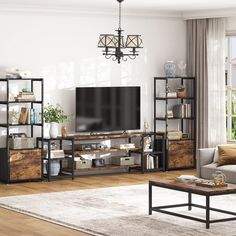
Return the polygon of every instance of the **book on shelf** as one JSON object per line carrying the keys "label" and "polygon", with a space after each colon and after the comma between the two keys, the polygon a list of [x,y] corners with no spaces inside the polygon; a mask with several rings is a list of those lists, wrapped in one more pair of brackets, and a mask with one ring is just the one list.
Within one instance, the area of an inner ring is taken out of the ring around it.
{"label": "book on shelf", "polygon": [[22,107],[21,110],[19,118],[19,124],[27,124],[28,120],[28,108],[24,107]]}
{"label": "book on shelf", "polygon": [[35,110],[33,107],[32,109],[30,108],[22,107],[21,110],[19,118],[19,124],[36,124],[37,122],[39,123],[37,119],[37,115]]}

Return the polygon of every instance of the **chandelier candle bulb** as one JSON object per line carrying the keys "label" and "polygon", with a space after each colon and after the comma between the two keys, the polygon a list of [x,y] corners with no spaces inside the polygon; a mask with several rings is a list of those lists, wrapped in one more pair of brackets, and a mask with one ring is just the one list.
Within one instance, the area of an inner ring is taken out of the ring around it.
{"label": "chandelier candle bulb", "polygon": [[[141,35],[129,35],[128,34],[124,45],[124,36],[122,36],[121,21],[121,4],[124,0],[117,0],[119,3],[119,26],[117,30],[116,29],[117,35],[111,34],[100,34],[99,38],[98,47],[100,48],[104,48],[103,55],[104,55],[106,59],[108,59],[112,58],[113,61],[117,61],[119,64],[121,60],[125,61],[129,58],[133,60],[139,55],[137,50],[138,48],[142,48],[142,42]],[[131,49],[130,51],[126,52],[124,51],[127,49]]]}

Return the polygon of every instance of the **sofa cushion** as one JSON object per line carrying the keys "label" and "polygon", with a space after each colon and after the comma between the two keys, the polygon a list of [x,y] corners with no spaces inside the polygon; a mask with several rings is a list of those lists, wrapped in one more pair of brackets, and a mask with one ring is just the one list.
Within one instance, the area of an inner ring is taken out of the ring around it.
{"label": "sofa cushion", "polygon": [[216,163],[218,163],[219,155],[218,147],[221,146],[235,146],[235,144],[231,144],[233,143],[229,144],[231,143],[227,144],[221,144],[217,146],[216,146],[214,154],[213,162]]}
{"label": "sofa cushion", "polygon": [[217,166],[217,163],[212,163],[201,167],[201,178],[208,179],[213,179],[213,177],[212,175],[218,170],[222,171],[225,175],[226,177],[226,182],[233,183],[235,183],[236,185],[236,163],[235,165],[231,165]]}
{"label": "sofa cushion", "polygon": [[218,146],[219,157],[218,162],[218,166],[225,165],[236,164],[236,145],[230,146]]}

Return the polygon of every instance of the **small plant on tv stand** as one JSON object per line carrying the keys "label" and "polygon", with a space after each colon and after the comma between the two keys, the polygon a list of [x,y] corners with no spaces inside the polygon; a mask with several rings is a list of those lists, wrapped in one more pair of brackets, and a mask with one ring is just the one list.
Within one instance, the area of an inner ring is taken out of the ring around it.
{"label": "small plant on tv stand", "polygon": [[61,123],[66,122],[64,121],[68,120],[68,116],[65,114],[63,109],[59,104],[55,105],[51,105],[49,104],[44,108],[44,112],[43,116],[45,120],[46,123],[50,123],[50,128],[49,133],[51,138],[57,138],[58,134],[58,124]]}

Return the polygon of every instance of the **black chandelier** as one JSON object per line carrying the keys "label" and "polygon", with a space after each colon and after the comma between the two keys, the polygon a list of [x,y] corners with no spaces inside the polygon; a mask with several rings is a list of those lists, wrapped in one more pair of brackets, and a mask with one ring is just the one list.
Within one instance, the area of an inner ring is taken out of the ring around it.
{"label": "black chandelier", "polygon": [[[125,0],[117,0],[119,3],[119,26],[117,31],[117,35],[111,34],[100,34],[99,38],[98,47],[100,48],[104,48],[103,55],[105,55],[105,58],[108,59],[112,58],[113,61],[117,61],[119,64],[122,58],[123,61],[127,61],[127,58],[134,59],[139,55],[137,50],[138,48],[142,48],[142,42],[141,35],[127,35],[126,41],[124,44],[124,36],[122,36],[121,21],[121,3]],[[131,50],[127,52],[126,53],[122,51],[126,49],[127,49]]]}

